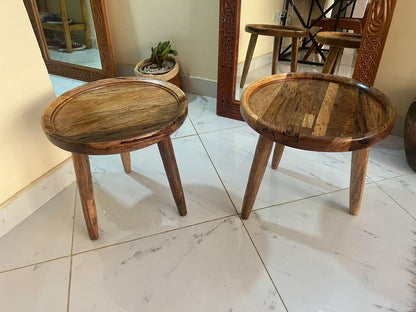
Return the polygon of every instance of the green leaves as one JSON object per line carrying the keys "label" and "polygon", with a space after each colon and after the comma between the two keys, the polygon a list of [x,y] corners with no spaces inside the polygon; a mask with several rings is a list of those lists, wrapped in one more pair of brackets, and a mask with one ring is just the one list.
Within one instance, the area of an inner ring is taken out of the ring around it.
{"label": "green leaves", "polygon": [[159,42],[159,43],[155,48],[151,46],[151,54],[150,61],[155,64],[156,64],[160,67],[162,67],[163,62],[168,58],[169,54],[178,55],[177,51],[172,49],[171,46],[170,41],[166,41],[164,42]]}

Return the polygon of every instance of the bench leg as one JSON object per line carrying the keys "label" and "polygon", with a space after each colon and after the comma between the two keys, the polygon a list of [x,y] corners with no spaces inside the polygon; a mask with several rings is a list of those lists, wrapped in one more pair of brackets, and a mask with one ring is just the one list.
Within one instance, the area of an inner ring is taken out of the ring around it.
{"label": "bench leg", "polygon": [[98,228],[96,208],[94,198],[93,187],[90,168],[89,156],[85,154],[72,153],[73,163],[80,196],[81,201],[85,220],[89,236],[91,240],[95,240],[99,237]]}
{"label": "bench leg", "polygon": [[164,166],[173,196],[179,213],[181,216],[185,216],[187,213],[185,200],[182,186],[177,165],[173,148],[171,140],[169,136],[162,140],[158,142],[158,146],[159,150]]}
{"label": "bench leg", "polygon": [[242,208],[241,217],[244,219],[248,219],[254,204],[260,185],[264,175],[267,164],[274,142],[265,137],[260,135],[257,145],[249,176],[248,181],[245,192]]}
{"label": "bench leg", "polygon": [[276,170],[278,167],[284,150],[285,146],[281,144],[277,143],[275,143],[275,146],[272,161],[271,167]]}
{"label": "bench leg", "polygon": [[253,34],[251,34],[251,35],[247,52],[243,69],[243,71],[240,83],[240,88],[243,88],[247,77],[250,65],[254,52],[258,36],[259,35]]}
{"label": "bench leg", "polygon": [[352,152],[351,172],[350,179],[350,197],[349,202],[350,210],[350,214],[355,215],[359,214],[362,197],[365,183],[366,173],[367,166],[369,153],[369,147],[364,149],[358,150]]}
{"label": "bench leg", "polygon": [[272,70],[271,74],[274,75],[278,72],[278,63],[280,48],[280,37],[274,37],[273,53],[272,66]]}
{"label": "bench leg", "polygon": [[130,152],[125,152],[127,153],[122,153],[120,154],[122,161],[124,169],[126,173],[130,173],[131,171],[131,161]]}

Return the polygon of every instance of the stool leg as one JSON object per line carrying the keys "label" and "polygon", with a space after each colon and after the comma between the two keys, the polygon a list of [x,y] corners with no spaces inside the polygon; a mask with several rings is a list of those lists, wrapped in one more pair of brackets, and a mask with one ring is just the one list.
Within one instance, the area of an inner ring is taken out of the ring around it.
{"label": "stool leg", "polygon": [[369,151],[369,147],[364,149],[358,150],[352,152],[351,172],[350,179],[350,197],[349,202],[350,210],[350,214],[354,215],[358,215],[359,213],[365,182],[367,165],[368,161]]}
{"label": "stool leg", "polygon": [[297,70],[298,52],[298,38],[294,37],[295,38],[292,38],[291,58],[291,72],[296,72]]}
{"label": "stool leg", "polygon": [[322,73],[329,74],[332,72],[335,65],[336,61],[338,57],[338,53],[340,52],[341,48],[336,47],[332,46],[330,49],[329,53],[323,68]]}
{"label": "stool leg", "polygon": [[339,49],[338,54],[334,63],[333,67],[331,71],[331,74],[335,74],[334,73],[337,67],[341,60],[343,52],[343,48]]}
{"label": "stool leg", "polygon": [[185,200],[182,186],[179,174],[174,152],[171,140],[169,136],[162,140],[158,142],[158,146],[159,150],[164,166],[173,196],[179,213],[181,216],[185,216],[187,213]]}
{"label": "stool leg", "polygon": [[120,154],[122,161],[124,169],[126,173],[130,173],[131,171],[131,161],[130,152],[125,152],[127,153],[122,153]]}
{"label": "stool leg", "polygon": [[243,201],[241,216],[244,219],[248,219],[254,204],[267,164],[271,151],[274,142],[263,136],[260,135],[257,145],[249,176],[247,184]]}
{"label": "stool leg", "polygon": [[247,52],[243,69],[243,71],[240,83],[240,88],[243,88],[248,74],[248,72],[253,55],[256,44],[256,42],[258,37],[259,36],[255,34],[251,34],[251,35]]}
{"label": "stool leg", "polygon": [[277,73],[278,69],[278,63],[280,47],[280,42],[281,38],[279,37],[274,37],[273,54],[272,66],[272,70],[271,74],[274,75]]}
{"label": "stool leg", "polygon": [[94,198],[93,187],[90,168],[89,156],[85,154],[72,153],[73,163],[80,196],[81,201],[85,220],[90,239],[93,240],[97,239],[99,237],[98,228],[96,208]]}
{"label": "stool leg", "polygon": [[284,150],[285,146],[281,144],[277,143],[275,143],[274,153],[273,154],[272,163],[271,167],[276,170],[278,167]]}

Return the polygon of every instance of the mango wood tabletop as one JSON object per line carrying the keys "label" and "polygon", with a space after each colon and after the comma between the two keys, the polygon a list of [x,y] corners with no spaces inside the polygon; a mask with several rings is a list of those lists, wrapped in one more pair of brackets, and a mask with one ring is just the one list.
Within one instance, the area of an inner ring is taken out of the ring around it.
{"label": "mango wood tabletop", "polygon": [[72,153],[75,171],[86,223],[90,238],[94,239],[98,238],[98,228],[89,161],[88,155],[100,155],[120,153],[124,168],[127,174],[131,171],[130,152],[157,143],[173,195],[180,215],[186,215],[186,206],[178,170],[170,136],[174,132],[182,125],[187,115],[187,99],[182,90],[172,84],[156,80],[132,77],[106,79],[86,84],[65,93],[52,102],[45,111],[42,117],[42,127],[49,140],[55,145]]}
{"label": "mango wood tabletop", "polygon": [[242,214],[243,218],[248,218],[252,208],[271,150],[273,142],[277,143],[279,152],[273,157],[272,166],[276,170],[285,146],[314,151],[335,152],[354,151],[352,159],[350,189],[350,214],[358,214],[365,180],[365,176],[369,147],[384,139],[392,130],[396,116],[396,112],[390,100],[378,90],[348,78],[333,75],[309,73],[292,73],[266,77],[250,85],[242,95],[241,104],[241,113],[247,124],[260,134],[244,199]]}

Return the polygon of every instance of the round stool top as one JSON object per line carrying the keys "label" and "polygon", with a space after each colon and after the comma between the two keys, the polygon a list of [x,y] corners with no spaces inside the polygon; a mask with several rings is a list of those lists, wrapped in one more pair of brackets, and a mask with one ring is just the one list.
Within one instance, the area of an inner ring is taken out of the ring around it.
{"label": "round stool top", "polygon": [[390,100],[382,93],[376,89],[359,83],[349,78],[325,74],[305,73],[292,73],[271,76],[262,79],[249,86],[243,93],[241,101],[241,113],[244,119],[254,130],[274,141],[284,145],[307,150],[332,152],[339,151],[350,151],[369,147],[386,137],[391,131],[395,121],[396,112]]}
{"label": "round stool top", "polygon": [[283,26],[270,24],[247,24],[245,27],[245,31],[253,34],[269,36],[282,37],[305,37],[308,33],[308,29],[296,27],[287,26]]}
{"label": "round stool top", "polygon": [[53,101],[46,109],[42,117],[42,128],[51,142],[63,149],[73,152],[85,154],[110,154],[126,152],[141,148],[157,142],[171,134],[181,126],[187,116],[187,99],[182,90],[172,84],[157,80],[132,77],[106,79],[86,84],[65,93]]}
{"label": "round stool top", "polygon": [[359,49],[361,43],[362,35],[360,34],[349,33],[345,32],[326,31],[324,32],[320,32],[316,35],[315,39],[320,43],[342,48],[348,48]]}

